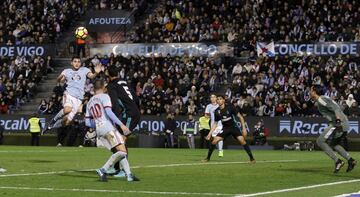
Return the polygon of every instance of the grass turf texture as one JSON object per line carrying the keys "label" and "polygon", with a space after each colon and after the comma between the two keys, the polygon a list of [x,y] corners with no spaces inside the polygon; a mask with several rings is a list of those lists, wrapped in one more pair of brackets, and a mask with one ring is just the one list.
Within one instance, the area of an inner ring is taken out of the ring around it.
{"label": "grass turf texture", "polygon": [[[110,155],[107,150],[96,148],[73,148],[0,146],[0,166],[7,169],[7,173],[0,174],[0,196],[120,196],[177,196],[172,193],[150,193],[154,192],[187,192],[178,194],[178,196],[204,196],[206,192],[210,196],[217,194],[248,194],[320,184],[341,181],[360,179],[360,171],[359,166],[349,173],[345,172],[347,165],[337,174],[332,173],[334,166],[333,162],[322,152],[255,151],[253,151],[255,158],[260,161],[297,160],[292,162],[258,163],[253,165],[246,163],[248,158],[244,150],[225,150],[223,158],[217,158],[217,151],[214,152],[212,161],[208,164],[220,162],[245,162],[214,165],[203,164],[199,161],[205,157],[207,150],[171,149],[150,149],[130,148],[129,153],[130,164],[134,167],[133,173],[139,177],[142,181],[129,183],[124,179],[109,178],[109,182],[105,183],[99,182],[95,171],[81,171],[81,170],[100,168]],[[360,182],[355,182],[280,193],[270,194],[265,196],[327,196],[360,191]],[[7,177],[6,175],[48,172],[57,172],[60,171],[73,171],[55,174]],[[159,167],[149,166],[153,165],[183,164],[195,163],[194,165]],[[107,190],[102,192],[80,191],[69,191],[69,189],[80,189]],[[360,152],[352,152],[354,159],[360,159]]]}

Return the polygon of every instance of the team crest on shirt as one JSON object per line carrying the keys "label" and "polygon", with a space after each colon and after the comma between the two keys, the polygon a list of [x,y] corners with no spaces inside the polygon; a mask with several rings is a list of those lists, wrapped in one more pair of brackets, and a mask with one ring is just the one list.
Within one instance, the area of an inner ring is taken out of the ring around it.
{"label": "team crest on shirt", "polygon": [[76,73],[73,73],[72,78],[72,80],[76,81],[80,81],[81,80],[81,76]]}

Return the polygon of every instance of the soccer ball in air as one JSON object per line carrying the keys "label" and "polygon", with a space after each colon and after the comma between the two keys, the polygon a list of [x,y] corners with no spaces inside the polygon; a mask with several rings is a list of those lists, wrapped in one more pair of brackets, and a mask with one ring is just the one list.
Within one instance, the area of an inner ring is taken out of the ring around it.
{"label": "soccer ball in air", "polygon": [[85,40],[87,38],[88,34],[88,32],[86,28],[84,27],[78,27],[75,32],[75,37],[79,39],[83,39]]}

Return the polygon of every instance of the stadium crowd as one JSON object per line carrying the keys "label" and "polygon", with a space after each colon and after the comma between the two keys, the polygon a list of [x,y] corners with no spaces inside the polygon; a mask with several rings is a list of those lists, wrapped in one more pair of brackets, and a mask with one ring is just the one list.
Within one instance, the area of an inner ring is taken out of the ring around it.
{"label": "stadium crowd", "polygon": [[[140,98],[140,107],[142,114],[160,115],[168,113],[181,114],[202,114],[210,92],[224,91],[232,103],[240,108],[245,114],[261,116],[290,115],[306,116],[317,113],[309,97],[309,87],[314,82],[324,84],[326,94],[336,99],[348,114],[354,116],[359,114],[360,95],[358,91],[360,84],[359,58],[345,57],[329,57],[300,56],[280,58],[257,58],[253,55],[248,62],[231,65],[221,60],[202,57],[163,57],[157,58],[109,56],[90,58],[83,64],[88,67],[93,67],[92,59],[99,59],[105,67],[115,64],[119,67],[121,77],[127,80]],[[130,38],[134,42],[200,42],[204,41],[225,42],[235,42],[245,50],[254,51],[256,42],[273,40],[289,42],[314,41],[360,41],[359,18],[360,7],[356,1],[293,1],[289,2],[264,0],[255,2],[232,0],[221,1],[199,0],[167,0],[148,17],[143,26],[140,26]],[[40,43],[55,42],[60,33],[71,23],[69,19],[79,16],[84,12],[85,4],[80,1],[64,0],[28,1],[14,0],[1,2],[0,7],[3,11],[0,15],[0,43],[9,44]],[[34,92],[34,86],[52,65],[50,60],[39,57],[26,58],[18,57],[14,59],[0,59],[0,112],[9,113],[31,97]],[[123,1],[91,0],[87,4],[96,9],[115,9],[132,10],[148,1],[142,0]],[[54,88],[54,93],[51,99],[42,101],[37,110],[43,114],[54,114],[61,108],[63,88],[60,84]],[[92,95],[92,85],[90,79],[86,85],[87,99]],[[42,67],[47,67],[44,72]],[[225,84],[227,89],[223,90]]]}
{"label": "stadium crowd", "polygon": [[78,17],[84,13],[84,7],[82,1],[64,0],[48,0],[40,1],[30,0],[26,1],[22,0],[6,0],[0,2],[0,8],[2,11],[0,14],[0,43],[5,43],[8,45],[20,44],[49,43],[54,43],[61,34],[70,24],[73,18]]}
{"label": "stadium crowd", "polygon": [[21,104],[28,101],[33,98],[34,94],[36,91],[36,85],[41,81],[42,77],[47,75],[47,73],[52,71],[52,60],[50,56],[46,58],[35,56],[30,58],[20,57],[15,58],[17,59],[9,58],[0,58],[0,114],[11,114],[14,110],[19,108]]}
{"label": "stadium crowd", "polygon": [[354,0],[350,1],[337,1],[333,0],[325,1],[273,1],[269,0],[257,1],[248,1],[230,0],[222,1],[200,0],[168,0],[163,4],[155,11],[156,12],[148,17],[143,26],[139,27],[130,39],[134,42],[199,42],[203,41],[226,42],[235,42],[243,45],[245,49],[253,50],[257,41],[268,41],[272,40],[277,41],[293,42],[308,41],[347,41],[360,40],[359,24],[360,18],[360,9],[359,2]]}
{"label": "stadium crowd", "polygon": [[147,0],[104,0],[91,0],[88,2],[90,7],[96,10],[109,10],[107,9],[114,10],[122,10],[131,11],[137,9],[143,5],[147,3]]}
{"label": "stadium crowd", "polygon": [[[280,58],[265,58],[243,64],[239,63],[233,66],[224,63],[221,59],[217,60],[201,57],[162,57],[156,58],[111,56],[96,57],[85,60],[84,65],[93,68],[93,62],[99,61],[106,67],[110,65],[118,65],[120,78],[126,80],[140,99],[141,114],[152,115],[163,115],[169,113],[180,115],[192,114],[201,115],[209,101],[209,93],[225,93],[227,99],[242,111],[245,115],[252,116],[315,116],[319,115],[309,95],[311,85],[315,83],[324,85],[324,93],[337,101],[343,108],[346,114],[353,116],[360,115],[358,104],[360,100],[360,94],[358,90],[360,86],[360,58],[345,58],[340,56],[333,58],[316,57],[312,56],[299,56]],[[54,88],[53,102],[58,101],[55,106],[60,106],[62,88],[60,84]],[[88,79],[86,87],[86,99],[90,98],[93,93],[92,83]]]}
{"label": "stadium crowd", "polygon": [[226,92],[227,96],[242,109],[243,113],[248,115],[265,116],[314,116],[319,115],[317,110],[310,98],[310,87],[314,84],[321,84],[324,88],[324,94],[332,98],[338,102],[346,114],[352,116],[360,116],[358,104],[360,101],[360,94],[358,90],[360,86],[360,59],[357,57],[352,58],[348,57],[294,56],[281,58],[280,57],[259,59],[255,62],[249,62],[243,65],[238,64],[233,67],[232,74],[232,85]]}

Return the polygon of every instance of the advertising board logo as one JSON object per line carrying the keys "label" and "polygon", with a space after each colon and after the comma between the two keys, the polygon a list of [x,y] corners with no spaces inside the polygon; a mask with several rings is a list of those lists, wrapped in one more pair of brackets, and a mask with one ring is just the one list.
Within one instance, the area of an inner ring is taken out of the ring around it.
{"label": "advertising board logo", "polygon": [[280,133],[284,132],[291,133],[291,124],[290,120],[280,120]]}
{"label": "advertising board logo", "polygon": [[[327,126],[328,128],[328,124],[323,122],[308,122],[300,120],[290,121],[292,120],[280,120],[279,123],[279,133],[285,133],[297,135],[308,135],[306,134],[314,135],[318,135],[322,133]],[[349,128],[348,133],[354,133],[359,134],[359,122],[357,121],[349,121]]]}
{"label": "advertising board logo", "polygon": [[359,134],[359,122],[357,121],[349,121],[349,128],[350,126],[348,133],[354,132],[355,133]]}

